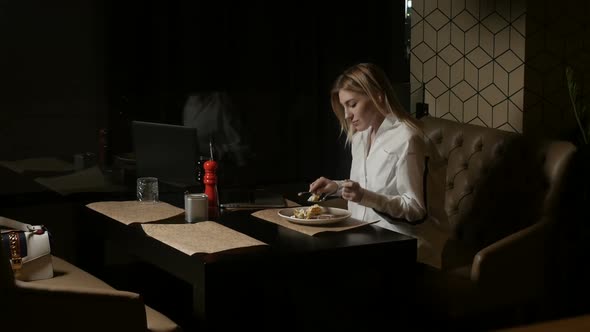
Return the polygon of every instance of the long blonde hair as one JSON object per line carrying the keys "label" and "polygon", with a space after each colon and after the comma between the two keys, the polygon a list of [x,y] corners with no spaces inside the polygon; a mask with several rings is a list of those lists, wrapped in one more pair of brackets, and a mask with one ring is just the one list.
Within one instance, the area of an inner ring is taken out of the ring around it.
{"label": "long blonde hair", "polygon": [[[342,74],[338,76],[333,85],[331,92],[331,106],[341,126],[341,131],[347,134],[346,142],[350,143],[355,130],[351,124],[346,118],[344,109],[339,100],[339,91],[342,89],[351,91],[368,96],[372,101],[380,113],[385,116],[393,114],[401,121],[416,129],[420,129],[420,122],[405,111],[396,95],[391,83],[383,70],[379,67],[371,63],[360,63],[345,70]],[[382,102],[378,102],[381,95],[384,98]]]}

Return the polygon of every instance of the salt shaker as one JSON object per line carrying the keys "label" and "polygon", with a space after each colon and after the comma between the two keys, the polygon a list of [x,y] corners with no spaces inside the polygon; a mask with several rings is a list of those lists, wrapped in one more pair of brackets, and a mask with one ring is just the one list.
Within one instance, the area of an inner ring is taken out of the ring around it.
{"label": "salt shaker", "polygon": [[186,192],[184,197],[185,211],[185,220],[189,223],[204,221],[208,220],[208,198],[206,194],[202,193],[190,193]]}

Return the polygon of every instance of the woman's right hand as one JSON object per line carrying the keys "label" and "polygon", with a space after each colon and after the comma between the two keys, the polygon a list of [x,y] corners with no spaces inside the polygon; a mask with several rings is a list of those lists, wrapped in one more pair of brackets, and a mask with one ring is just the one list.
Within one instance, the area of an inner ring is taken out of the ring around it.
{"label": "woman's right hand", "polygon": [[333,193],[337,191],[338,189],[338,184],[334,181],[324,177],[320,177],[310,184],[309,188],[309,192],[310,192],[317,195],[324,193]]}

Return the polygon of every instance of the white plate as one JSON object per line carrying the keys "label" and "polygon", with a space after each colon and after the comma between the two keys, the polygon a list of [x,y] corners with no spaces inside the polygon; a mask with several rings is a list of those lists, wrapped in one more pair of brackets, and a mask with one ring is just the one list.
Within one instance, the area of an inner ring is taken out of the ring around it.
{"label": "white plate", "polygon": [[339,222],[348,218],[351,216],[351,212],[345,209],[336,208],[332,207],[323,207],[325,213],[335,215],[331,218],[321,219],[302,219],[293,217],[293,209],[305,209],[309,207],[305,206],[296,208],[288,208],[282,209],[278,211],[278,215],[284,218],[293,223],[305,225],[311,225],[315,226],[331,224]]}

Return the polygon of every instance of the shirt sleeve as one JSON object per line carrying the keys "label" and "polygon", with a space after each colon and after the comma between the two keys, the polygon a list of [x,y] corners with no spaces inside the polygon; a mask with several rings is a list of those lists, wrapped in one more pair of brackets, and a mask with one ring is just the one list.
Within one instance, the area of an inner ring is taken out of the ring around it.
{"label": "shirt sleeve", "polygon": [[338,187],[336,191],[332,193],[331,192],[331,196],[342,196],[343,186],[343,182],[344,184],[345,180],[335,180],[334,182],[336,183]]}
{"label": "shirt sleeve", "polygon": [[426,212],[423,189],[425,158],[423,150],[423,142],[418,135],[414,135],[408,141],[396,165],[396,179],[392,184],[396,189],[396,195],[392,195],[382,194],[367,190],[363,194],[360,204],[396,218],[404,219],[408,221],[416,221],[422,219],[426,216]]}

